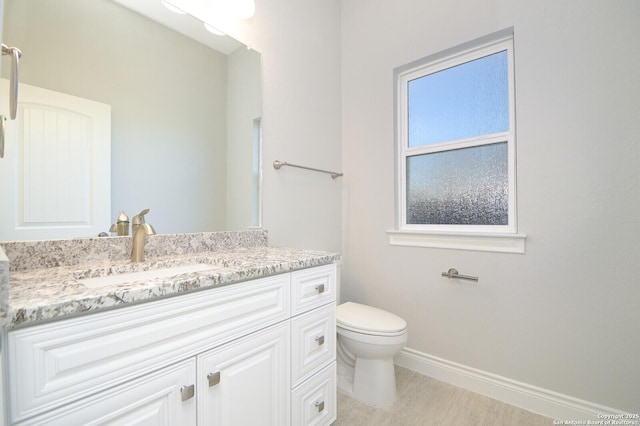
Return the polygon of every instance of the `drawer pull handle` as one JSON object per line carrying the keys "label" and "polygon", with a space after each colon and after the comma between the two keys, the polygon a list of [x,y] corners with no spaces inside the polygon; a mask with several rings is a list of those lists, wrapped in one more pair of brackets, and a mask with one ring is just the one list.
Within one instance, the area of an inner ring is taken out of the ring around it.
{"label": "drawer pull handle", "polygon": [[325,290],[325,286],[324,284],[320,284],[315,286],[315,290],[319,293],[323,293]]}
{"label": "drawer pull handle", "polygon": [[219,371],[214,373],[209,373],[207,376],[208,382],[210,387],[214,386],[220,383],[220,373]]}
{"label": "drawer pull handle", "polygon": [[181,396],[182,401],[186,401],[190,399],[194,396],[195,392],[195,385],[191,384],[193,385],[183,386],[180,388]]}
{"label": "drawer pull handle", "polygon": [[315,339],[315,340],[318,344],[319,345],[323,345],[325,340],[324,336],[317,336]]}
{"label": "drawer pull handle", "polygon": [[317,406],[318,412],[322,412],[324,409],[324,401],[319,401],[315,403],[316,408]]}

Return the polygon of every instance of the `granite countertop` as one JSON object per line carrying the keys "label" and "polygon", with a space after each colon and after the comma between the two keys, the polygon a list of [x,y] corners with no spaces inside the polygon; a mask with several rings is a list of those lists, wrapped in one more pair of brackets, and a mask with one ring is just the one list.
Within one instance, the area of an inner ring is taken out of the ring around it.
{"label": "granite countertop", "polygon": [[[130,303],[148,301],[161,297],[175,295],[194,290],[203,289],[335,262],[340,259],[340,254],[318,251],[270,247],[259,247],[237,248],[228,250],[192,253],[175,256],[159,256],[140,263],[132,263],[127,260],[81,264],[13,271],[9,273],[9,299],[3,326],[10,327],[28,325],[41,321],[61,318],[80,313],[125,305]],[[215,269],[187,273],[167,278],[157,278],[88,288],[78,280],[116,273],[125,273],[194,264],[195,263],[215,265]]]}

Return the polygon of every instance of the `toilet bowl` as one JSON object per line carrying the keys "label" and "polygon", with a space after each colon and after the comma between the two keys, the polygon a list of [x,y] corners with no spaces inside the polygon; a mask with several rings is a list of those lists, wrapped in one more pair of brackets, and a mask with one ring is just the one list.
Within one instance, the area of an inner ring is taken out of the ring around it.
{"label": "toilet bowl", "polygon": [[395,372],[393,358],[405,345],[407,341],[406,322],[398,316],[380,309],[369,306],[351,302],[338,305],[336,314],[337,338],[338,390],[368,405],[376,407],[386,407],[394,404],[396,395]]}

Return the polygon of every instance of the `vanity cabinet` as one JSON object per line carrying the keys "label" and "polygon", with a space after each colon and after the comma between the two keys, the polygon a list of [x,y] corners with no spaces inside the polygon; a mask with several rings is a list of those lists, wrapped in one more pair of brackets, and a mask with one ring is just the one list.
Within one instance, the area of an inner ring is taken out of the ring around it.
{"label": "vanity cabinet", "polygon": [[[331,264],[210,289],[179,296],[9,331],[7,335],[8,382],[10,423],[22,425],[41,424],[51,425],[123,423],[130,424],[205,425],[275,425],[330,424],[335,418],[335,265]],[[292,298],[300,299],[301,293],[308,302],[292,316]],[[297,421],[301,413],[307,413],[308,421]],[[313,288],[314,292],[296,289],[300,285]]]}

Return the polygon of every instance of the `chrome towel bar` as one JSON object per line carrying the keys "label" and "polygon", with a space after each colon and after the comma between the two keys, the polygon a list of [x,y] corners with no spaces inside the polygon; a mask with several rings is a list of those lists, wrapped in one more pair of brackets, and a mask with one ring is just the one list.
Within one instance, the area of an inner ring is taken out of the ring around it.
{"label": "chrome towel bar", "polygon": [[460,279],[473,281],[478,282],[479,278],[474,276],[464,275],[459,274],[457,270],[455,268],[451,268],[446,272],[442,272],[440,276],[445,277],[451,279]]}
{"label": "chrome towel bar", "polygon": [[330,174],[333,179],[343,176],[343,173],[335,172],[314,168],[298,165],[286,162],[286,161],[283,162],[276,160],[273,163],[274,169],[279,170],[283,166],[287,166],[299,168],[314,171],[323,173]]}

